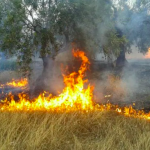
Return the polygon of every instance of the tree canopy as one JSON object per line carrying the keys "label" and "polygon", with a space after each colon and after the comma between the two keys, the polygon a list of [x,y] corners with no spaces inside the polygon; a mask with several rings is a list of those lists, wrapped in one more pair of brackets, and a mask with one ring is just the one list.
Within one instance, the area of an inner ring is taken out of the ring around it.
{"label": "tree canopy", "polygon": [[127,48],[128,52],[131,52],[131,45],[134,45],[138,47],[139,52],[144,53],[146,53],[147,52],[149,47],[150,47],[150,29],[149,31],[150,25],[150,6],[148,1],[146,0],[137,0],[131,5],[129,5],[126,1],[120,0],[119,2],[119,6],[117,10],[117,15],[118,13],[117,20],[117,25],[122,31],[128,41]]}
{"label": "tree canopy", "polygon": [[[149,44],[149,16],[144,10],[146,4],[142,3],[142,5],[138,3],[131,8],[125,1],[120,0],[117,6],[110,0],[93,0],[95,1],[87,0],[7,0],[3,1],[1,0],[0,3],[0,49],[8,55],[16,55],[23,72],[28,73],[30,69],[29,65],[32,61],[32,58],[36,52],[43,59],[48,57],[54,59],[57,54],[65,43],[73,43],[76,47],[86,51],[90,54],[91,57],[94,57],[95,53],[99,51],[103,52],[107,56],[113,53],[116,57],[119,56],[121,49],[121,45],[126,45],[128,52],[130,49],[130,47],[135,41],[141,51],[146,51]],[[146,17],[140,25],[139,23],[140,32],[137,32],[137,28],[132,28],[130,27],[135,17],[142,13]],[[125,36],[119,36],[117,30],[118,26],[122,30]],[[121,16],[123,13],[127,15],[120,21]],[[119,23],[117,22],[119,19]]]}

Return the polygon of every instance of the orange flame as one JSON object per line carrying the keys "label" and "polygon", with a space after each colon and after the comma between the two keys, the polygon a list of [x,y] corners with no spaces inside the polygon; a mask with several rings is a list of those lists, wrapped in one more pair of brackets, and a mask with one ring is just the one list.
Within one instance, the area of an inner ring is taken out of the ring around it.
{"label": "orange flame", "polygon": [[7,82],[6,84],[1,84],[0,87],[8,86],[13,87],[24,87],[28,85],[28,81],[27,78],[21,78],[21,80],[17,80],[13,79],[12,80],[11,82]]}
{"label": "orange flame", "polygon": [[[68,75],[64,75],[64,79],[65,87],[63,91],[60,95],[56,96],[54,96],[45,92],[39,95],[38,98],[34,99],[35,100],[30,101],[28,95],[24,94],[20,94],[18,95],[19,99],[19,103],[14,100],[14,96],[10,93],[9,97],[2,101],[0,109],[2,111],[48,111],[53,112],[51,111],[58,112],[62,112],[67,111],[65,112],[78,111],[82,111],[86,112],[93,111],[99,111],[112,110],[129,117],[132,116],[132,117],[148,119],[150,120],[150,113],[144,113],[144,111],[139,111],[134,109],[130,106],[131,107],[123,107],[121,108],[116,105],[113,105],[109,103],[105,105],[98,105],[100,104],[95,105],[92,100],[93,100],[93,86],[89,85],[88,80],[84,80],[85,72],[90,64],[90,63],[84,52],[77,50],[78,51],[73,51],[73,53],[74,57],[79,58],[83,61],[82,62],[81,67],[80,67],[78,72],[74,72]],[[105,97],[111,97],[111,95],[109,95]]]}
{"label": "orange flame", "polygon": [[93,87],[89,84],[85,89],[84,84],[88,82],[88,80],[84,80],[84,74],[88,67],[88,66],[90,63],[84,52],[77,50],[78,51],[73,51],[73,53],[74,57],[79,58],[83,61],[82,62],[81,67],[80,67],[78,72],[74,72],[68,75],[64,76],[64,82],[66,86],[63,91],[59,96],[55,97],[50,94],[48,95],[50,96],[45,96],[45,93],[42,94],[36,99],[32,102],[30,102],[26,95],[21,95],[20,93],[19,97],[20,101],[16,103],[13,97],[12,95],[10,103],[7,99],[4,101],[3,107],[2,105],[1,110],[10,110],[8,111],[22,110],[26,111],[31,110],[49,110],[60,111],[65,110],[69,111],[76,110],[86,110],[93,109],[93,100],[92,102],[93,96]]}

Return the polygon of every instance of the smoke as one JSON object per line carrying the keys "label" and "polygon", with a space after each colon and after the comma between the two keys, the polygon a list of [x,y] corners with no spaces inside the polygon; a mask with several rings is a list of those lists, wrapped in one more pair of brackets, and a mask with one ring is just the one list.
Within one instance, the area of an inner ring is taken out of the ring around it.
{"label": "smoke", "polygon": [[89,81],[94,85],[94,101],[98,103],[106,103],[110,102],[116,104],[132,104],[134,100],[135,101],[137,101],[140,99],[136,99],[136,96],[138,92],[143,90],[139,88],[140,82],[140,80],[137,74],[138,71],[133,69],[127,67],[126,69],[125,67],[121,75],[116,75],[114,72],[114,71],[107,70],[103,71],[98,71],[97,74],[97,78],[93,78],[93,79]]}
{"label": "smoke", "polygon": [[[121,71],[116,70],[118,69],[107,68],[105,60],[105,56],[100,55],[99,57],[97,56],[97,52],[100,51],[102,52],[102,45],[105,45],[108,41],[106,34],[113,29],[113,24],[111,27],[111,18],[110,18],[104,14],[105,8],[94,10],[103,17],[100,22],[94,19],[95,26],[93,26],[91,22],[88,26],[81,22],[78,24],[80,28],[82,28],[86,36],[87,34],[87,44],[88,50],[102,60],[105,65],[103,68],[106,68],[105,71],[99,67],[103,65],[102,62],[97,64],[93,64],[94,68],[91,73],[92,75],[89,82],[94,85],[95,89],[94,90],[94,101],[101,103],[106,103],[108,100],[115,103],[122,102],[130,102],[137,100],[137,101],[141,98],[136,96],[139,94],[143,95],[146,91],[145,81],[148,79],[142,76],[144,71],[148,71],[144,63],[145,62],[137,63],[137,61],[131,62],[129,59],[140,59],[144,57],[138,53],[139,49],[135,46],[137,41],[139,40],[139,36],[142,32],[142,37],[149,39],[147,32],[146,34],[147,27],[144,31],[142,28],[145,23],[147,19],[147,11],[148,10],[144,9],[138,14],[134,7],[130,7],[129,5],[124,5],[118,8],[117,21],[116,23],[118,28],[120,28],[126,37],[128,41],[132,45],[131,50],[136,52],[127,56],[129,64]],[[62,91],[64,87],[63,79],[62,74],[62,70],[66,70],[66,66],[71,67],[69,68],[78,67],[74,64],[71,52],[71,45],[66,42],[60,53],[56,57],[55,64],[49,64],[49,73],[48,71],[49,78],[43,78],[48,90],[53,93],[57,93]],[[99,5],[98,1],[95,2]],[[42,66],[41,68],[40,72],[42,70]],[[96,45],[95,43],[99,43]],[[63,68],[59,66],[63,66]],[[34,73],[37,75],[38,73]],[[139,85],[143,85],[142,87]]]}
{"label": "smoke", "polygon": [[131,46],[132,53],[126,53],[126,58],[128,62],[135,62],[136,61],[145,59],[145,57],[142,52],[141,54],[138,49],[139,48],[134,45]]}
{"label": "smoke", "polygon": [[[137,0],[136,0],[134,4],[132,5],[129,4],[124,2],[120,3],[123,5],[118,5],[117,17],[116,22],[117,27],[120,28],[127,39],[130,46],[134,45],[138,47],[138,51],[144,53],[146,53],[150,44],[149,45],[150,38],[150,34],[149,30],[150,24],[149,15],[149,9],[148,5],[142,3],[141,1]],[[130,49],[131,51],[133,50],[131,49]]]}
{"label": "smoke", "polygon": [[[149,11],[148,7],[144,7],[142,4],[140,7],[135,7],[135,4],[131,6],[126,3],[123,2],[122,5],[116,5],[116,6],[118,10],[117,12],[116,25],[123,33],[126,37],[130,45],[130,49],[126,51],[132,52],[129,54],[127,54],[127,58],[128,62],[127,66],[118,74],[116,73],[115,69],[112,71],[102,71],[99,76],[103,76],[101,80],[95,80],[96,85],[95,88],[96,101],[100,102],[105,102],[105,103],[109,100],[115,103],[119,103],[117,102],[120,101],[127,103],[132,104],[133,101],[140,101],[143,99],[147,100],[148,98],[147,96],[149,92],[148,90],[149,88],[149,82],[148,84],[149,77],[148,77],[150,72],[149,69],[149,60],[145,60],[143,53],[147,52],[150,39],[149,28]],[[136,1],[136,5],[141,5],[137,2],[141,3],[140,1]],[[118,75],[119,77],[117,78],[114,76]],[[107,97],[107,95],[111,95],[111,97]],[[111,83],[110,81],[110,77],[113,77],[111,78]],[[97,100],[97,97],[101,97],[99,98]],[[106,96],[107,98],[104,97]]]}

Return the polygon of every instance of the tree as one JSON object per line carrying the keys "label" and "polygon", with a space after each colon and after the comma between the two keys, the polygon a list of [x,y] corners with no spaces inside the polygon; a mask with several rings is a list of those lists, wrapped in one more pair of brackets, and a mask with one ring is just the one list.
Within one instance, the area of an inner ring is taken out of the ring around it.
{"label": "tree", "polygon": [[[68,26],[67,27],[64,34],[67,35],[71,42],[75,43],[78,48],[80,48],[90,54],[88,56],[94,58],[97,53],[97,52],[101,52],[105,54],[106,58],[107,56],[110,61],[113,54],[117,58],[121,50],[121,46],[122,44],[127,42],[124,36],[118,36],[118,34],[116,28],[115,19],[115,15],[112,2],[108,0],[97,0],[93,1],[85,0],[77,0],[73,1],[69,0],[68,6],[69,7],[65,9],[65,12],[60,14],[60,18],[64,18],[70,14],[70,17],[66,17],[71,19],[64,20],[60,19],[60,25],[64,26]],[[68,8],[72,8],[69,10]],[[113,61],[112,59],[111,64]]]}
{"label": "tree", "polygon": [[[56,54],[61,50],[61,46],[65,43],[74,43],[75,47],[86,51],[92,57],[99,51],[103,52],[105,55],[110,57],[110,53],[113,53],[117,57],[121,49],[120,45],[125,42],[125,38],[117,36],[117,34],[115,26],[113,5],[110,0],[93,0],[95,1],[87,0],[10,0],[1,1],[1,23],[0,36],[1,42],[0,46],[2,51],[9,55],[17,55],[19,64],[20,64],[22,70],[26,75],[30,75],[30,64],[35,53],[37,52],[43,61],[43,71],[42,76],[38,79],[39,81],[48,76],[49,60],[54,64]],[[42,86],[41,82],[39,86]]]}
{"label": "tree", "polygon": [[[147,0],[143,0],[141,1],[137,0],[133,8],[133,13],[132,17],[136,18],[138,22],[138,24],[133,27],[132,25],[132,31],[134,32],[134,36],[131,37],[131,40],[135,43],[139,50],[139,52],[143,53],[145,54],[148,50],[148,49],[150,46],[150,29],[149,31],[150,25],[150,10],[149,1]],[[134,21],[133,23],[135,24]]]}
{"label": "tree", "polygon": [[144,53],[146,53],[147,52],[150,45],[150,34],[149,30],[150,26],[149,11],[149,5],[148,1],[142,0],[143,1],[137,0],[131,5],[129,5],[128,1],[126,1],[120,0],[119,3],[118,7],[116,8],[116,12],[117,16],[116,21],[117,27],[119,27],[121,29],[122,33],[126,38],[128,42],[125,45],[126,52],[130,53],[132,52],[131,47],[133,45],[137,46],[139,50],[139,52]]}
{"label": "tree", "polygon": [[30,64],[32,60],[32,56],[34,56],[35,52],[38,51],[40,56],[43,60],[44,71],[47,64],[47,57],[49,57],[54,58],[56,55],[60,47],[62,39],[58,36],[57,35],[56,21],[59,15],[57,11],[56,5],[50,0],[14,0],[10,1],[5,1],[3,4],[2,17],[1,21],[2,27],[0,31],[1,35],[1,47],[3,51],[8,53],[9,54],[17,54],[19,62],[22,67],[23,70],[26,74],[29,70],[29,64]]}

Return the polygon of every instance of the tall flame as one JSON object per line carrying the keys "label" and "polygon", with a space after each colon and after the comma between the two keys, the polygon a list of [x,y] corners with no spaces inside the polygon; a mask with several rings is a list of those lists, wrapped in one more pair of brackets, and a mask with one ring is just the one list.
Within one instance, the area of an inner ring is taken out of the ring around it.
{"label": "tall flame", "polygon": [[18,110],[22,110],[26,111],[31,110],[48,110],[61,111],[65,110],[69,111],[76,110],[86,110],[93,109],[93,100],[92,102],[93,94],[93,87],[89,84],[85,89],[84,84],[89,81],[88,80],[84,80],[84,74],[88,67],[88,66],[90,63],[88,59],[85,55],[85,53],[79,50],[75,51],[73,51],[73,53],[74,57],[79,58],[83,61],[82,62],[81,67],[80,67],[78,72],[74,72],[68,75],[64,75],[64,79],[65,87],[63,91],[59,96],[55,97],[50,94],[47,96],[45,96],[45,93],[43,93],[36,99],[31,102],[27,96],[28,95],[25,95],[19,94],[19,98],[20,100],[19,102],[15,102],[13,94],[11,97],[11,99],[9,103],[8,99],[4,100],[4,104],[2,105],[1,110],[7,110],[11,111]]}
{"label": "tall flame", "polygon": [[[83,61],[82,62],[78,72],[74,72],[68,75],[64,75],[63,74],[65,87],[61,94],[57,96],[52,96],[54,95],[45,92],[41,94],[35,99],[31,101],[28,96],[28,95],[19,93],[18,98],[19,96],[19,100],[17,103],[14,99],[14,96],[11,94],[9,94],[8,98],[4,99],[6,100],[1,101],[0,110],[3,111],[48,111],[61,112],[68,111],[66,112],[75,111],[80,111],[80,110],[85,112],[92,111],[97,111],[112,110],[117,112],[126,116],[130,116],[140,118],[149,119],[150,121],[150,113],[146,113],[143,111],[136,110],[131,107],[133,106],[127,107],[123,107],[121,108],[116,105],[109,104],[109,103],[105,105],[94,104],[92,100],[93,100],[93,86],[90,85],[87,80],[84,79],[86,70],[90,64],[90,63],[84,52],[77,50],[78,51],[73,51],[73,53],[74,57],[79,58]],[[110,95],[109,95],[105,97],[110,97]]]}

